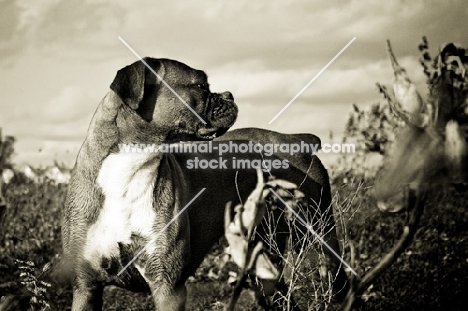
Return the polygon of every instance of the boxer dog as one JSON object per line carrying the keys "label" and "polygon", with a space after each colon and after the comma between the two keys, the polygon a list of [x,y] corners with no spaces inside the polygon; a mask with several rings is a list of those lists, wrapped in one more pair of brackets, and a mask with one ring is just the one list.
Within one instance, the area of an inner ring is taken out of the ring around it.
{"label": "boxer dog", "polygon": [[[157,310],[184,310],[186,298],[185,280],[193,274],[213,245],[224,233],[224,212],[227,201],[237,204],[246,199],[256,185],[256,171],[233,169],[190,169],[187,165],[189,159],[219,159],[216,153],[176,154],[156,152],[124,152],[119,149],[124,144],[147,144],[176,143],[182,141],[212,141],[215,146],[228,141],[250,141],[262,143],[290,143],[294,142],[321,143],[316,136],[309,134],[288,135],[254,128],[226,132],[236,120],[238,109],[230,92],[214,93],[210,92],[206,74],[174,60],[145,58],[145,62],[157,73],[159,78],[140,61],[134,63],[118,71],[108,93],[101,101],[91,121],[86,138],[79,152],[70,182],[63,216],[62,235],[65,262],[69,264],[73,277],[73,299],[72,310],[101,310],[103,289],[107,285],[115,285],[134,291],[150,291]],[[327,215],[326,234],[324,238],[336,252],[340,253],[330,206],[331,196],[327,172],[317,157],[311,154],[282,155],[272,157],[289,161],[289,168],[272,169],[264,173],[298,184],[311,203],[311,208],[317,208]],[[340,297],[345,295],[349,286],[345,272],[339,267],[334,270],[337,276],[334,287]],[[231,151],[224,158],[262,159],[262,155],[257,153],[238,154]],[[197,197],[184,212],[179,213],[203,188],[207,189]],[[192,111],[182,103],[181,99],[191,107]],[[131,260],[143,249],[135,261]]]}

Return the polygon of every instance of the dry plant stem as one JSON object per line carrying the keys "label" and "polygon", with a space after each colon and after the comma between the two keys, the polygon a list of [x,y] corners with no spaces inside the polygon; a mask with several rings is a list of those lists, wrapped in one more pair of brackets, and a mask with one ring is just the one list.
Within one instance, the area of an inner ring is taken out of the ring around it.
{"label": "dry plant stem", "polygon": [[359,283],[350,290],[343,304],[343,311],[350,311],[352,308],[356,300],[374,280],[380,276],[389,266],[393,264],[396,260],[411,243],[418,228],[419,222],[424,210],[426,190],[424,185],[419,185],[417,189],[410,189],[408,200],[408,213],[402,235],[397,243],[390,252],[386,254],[378,264],[372,269],[366,273]]}
{"label": "dry plant stem", "polygon": [[241,271],[237,280],[237,283],[228,305],[226,306],[225,311],[234,311],[235,305],[236,305],[246,281],[247,275],[245,271]]}
{"label": "dry plant stem", "polygon": [[[3,189],[2,191],[3,183],[3,179],[0,175],[0,202],[4,199],[3,194]],[[0,174],[1,174],[3,170],[0,167]]]}
{"label": "dry plant stem", "polygon": [[251,252],[247,251],[246,254],[245,266],[241,270],[238,277],[236,286],[230,300],[229,305],[224,309],[227,311],[234,311],[234,308],[239,298],[243,288],[245,287],[248,272],[253,266],[259,254],[263,247],[263,244],[259,241]]}
{"label": "dry plant stem", "polygon": [[[2,176],[0,176],[0,224],[4,223],[3,222],[3,218],[5,217],[7,209],[7,204],[5,198],[3,197],[2,186],[3,188],[3,183]],[[0,173],[2,172],[0,169]],[[0,133],[1,135],[1,131]]]}
{"label": "dry plant stem", "polygon": [[379,90],[379,92],[383,94],[384,98],[386,98],[392,111],[401,119],[408,125],[413,126],[420,128],[427,128],[430,121],[428,117],[422,113],[411,113],[404,111],[398,101],[392,93],[388,91],[386,87],[377,83],[375,84]]}
{"label": "dry plant stem", "polygon": [[242,290],[246,285],[247,276],[248,272],[253,266],[263,248],[263,243],[259,241],[252,251],[252,252],[247,251],[245,255],[245,266],[241,270],[237,279],[237,283],[228,306],[224,309],[227,311],[234,311],[234,307],[235,307],[242,291]]}

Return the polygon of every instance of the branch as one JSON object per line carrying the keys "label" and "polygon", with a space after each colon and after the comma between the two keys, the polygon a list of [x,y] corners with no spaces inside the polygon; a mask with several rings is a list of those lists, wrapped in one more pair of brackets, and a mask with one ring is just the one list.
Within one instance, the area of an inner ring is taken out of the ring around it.
{"label": "branch", "polygon": [[418,228],[419,222],[424,210],[426,191],[424,185],[419,185],[417,189],[410,189],[408,201],[408,216],[405,222],[402,235],[397,243],[390,252],[385,255],[375,267],[366,273],[359,283],[350,290],[343,304],[343,311],[350,311],[356,301],[374,280],[378,278],[388,267],[392,265],[403,252],[411,243]]}

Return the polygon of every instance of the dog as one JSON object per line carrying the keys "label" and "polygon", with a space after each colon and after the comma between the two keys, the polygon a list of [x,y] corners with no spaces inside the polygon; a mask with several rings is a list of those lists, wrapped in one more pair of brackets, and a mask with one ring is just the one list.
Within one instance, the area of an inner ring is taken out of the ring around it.
{"label": "dog", "polygon": [[[171,143],[190,142],[196,145],[209,143],[216,147],[228,142],[283,143],[304,142],[317,144],[321,141],[312,134],[287,135],[261,129],[249,128],[228,131],[237,118],[238,109],[231,92],[211,93],[206,74],[175,60],[145,58],[119,70],[107,94],[100,103],[92,119],[84,142],[79,152],[71,178],[63,214],[62,235],[65,262],[69,263],[72,276],[73,296],[72,310],[101,310],[103,289],[107,285],[115,285],[134,291],[150,291],[157,310],[184,310],[186,298],[185,280],[193,274],[211,248],[224,233],[224,214],[226,203],[231,202],[235,205],[246,199],[256,185],[256,171],[236,168],[214,169],[189,168],[187,163],[195,158],[211,161],[220,159],[216,153],[121,152],[123,144],[136,144],[158,145]],[[271,157],[289,165],[288,169],[273,167],[265,173],[297,184],[305,195],[316,203],[316,207],[328,214],[327,233],[323,238],[336,252],[340,253],[330,206],[331,196],[327,172],[317,157],[312,154],[282,154]],[[345,296],[350,286],[344,270],[336,265],[334,287],[340,296]],[[224,155],[226,159],[263,160],[262,154],[229,152]]]}

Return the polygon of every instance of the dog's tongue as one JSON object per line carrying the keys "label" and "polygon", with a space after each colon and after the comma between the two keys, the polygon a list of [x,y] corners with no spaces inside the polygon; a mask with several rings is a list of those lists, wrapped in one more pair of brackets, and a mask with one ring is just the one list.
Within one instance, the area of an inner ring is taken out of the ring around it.
{"label": "dog's tongue", "polygon": [[201,136],[209,136],[213,134],[217,131],[217,128],[202,128],[198,129],[198,134]]}

